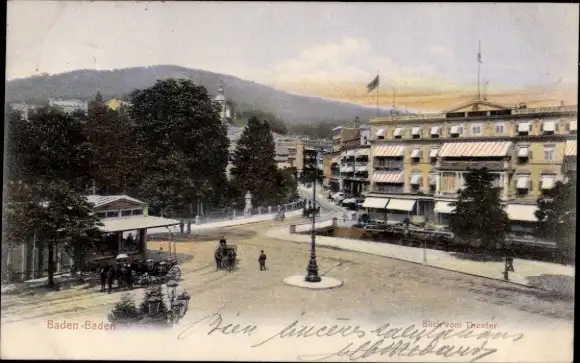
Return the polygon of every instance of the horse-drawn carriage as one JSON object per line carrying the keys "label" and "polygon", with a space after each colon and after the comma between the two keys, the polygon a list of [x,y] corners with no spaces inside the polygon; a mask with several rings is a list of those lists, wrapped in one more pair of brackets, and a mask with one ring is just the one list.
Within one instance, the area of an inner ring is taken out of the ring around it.
{"label": "horse-drawn carriage", "polygon": [[224,242],[220,242],[220,244],[216,250],[214,256],[216,263],[216,267],[218,270],[225,269],[228,271],[232,271],[235,266],[237,259],[237,245],[228,245]]}
{"label": "horse-drawn carriage", "polygon": [[156,283],[162,283],[171,280],[179,280],[181,276],[181,271],[178,266],[178,261],[169,258],[159,261],[154,261],[153,259],[149,259],[146,261],[137,261],[131,264],[130,267],[133,276],[133,280],[139,285],[144,286],[149,286]]}

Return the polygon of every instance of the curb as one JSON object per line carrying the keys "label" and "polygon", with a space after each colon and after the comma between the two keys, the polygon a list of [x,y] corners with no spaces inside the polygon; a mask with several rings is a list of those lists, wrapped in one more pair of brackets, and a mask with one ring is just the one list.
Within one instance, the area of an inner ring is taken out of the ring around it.
{"label": "curb", "polygon": [[[453,272],[469,276],[477,277],[500,282],[524,287],[529,289],[533,289],[558,294],[558,292],[554,290],[534,286],[512,281],[500,279],[482,275],[460,271],[443,267],[426,264],[419,262],[412,261],[400,258],[382,255],[370,252],[359,251],[335,246],[328,246],[317,244],[316,247],[347,252],[353,252],[365,254],[382,257],[413,264],[432,268],[447,271]],[[281,241],[290,242],[298,244],[303,244],[308,242],[297,241],[291,240],[286,240],[276,237],[268,237],[273,238]]]}

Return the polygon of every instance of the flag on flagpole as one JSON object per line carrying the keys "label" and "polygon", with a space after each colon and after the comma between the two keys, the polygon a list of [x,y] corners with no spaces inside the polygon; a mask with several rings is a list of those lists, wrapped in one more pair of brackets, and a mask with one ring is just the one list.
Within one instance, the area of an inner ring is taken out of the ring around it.
{"label": "flag on flagpole", "polygon": [[379,85],[379,75],[378,75],[365,87],[367,87],[367,91],[370,92],[377,88]]}
{"label": "flag on flagpole", "polygon": [[478,63],[482,64],[483,63],[482,61],[481,52],[478,52],[477,57]]}

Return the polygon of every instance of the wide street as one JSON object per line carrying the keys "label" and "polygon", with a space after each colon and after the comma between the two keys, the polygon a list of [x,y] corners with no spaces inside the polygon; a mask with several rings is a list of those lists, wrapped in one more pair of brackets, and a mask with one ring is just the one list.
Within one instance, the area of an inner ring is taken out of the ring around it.
{"label": "wide street", "polygon": [[[414,317],[431,320],[452,319],[459,317],[488,318],[503,322],[550,321],[555,320],[571,322],[573,315],[573,302],[554,299],[544,292],[501,282],[361,253],[320,248],[317,252],[320,273],[343,280],[345,285],[337,289],[322,291],[312,291],[285,285],[281,282],[285,277],[304,273],[309,254],[307,245],[267,238],[259,234],[271,226],[279,226],[281,222],[263,222],[250,225],[203,231],[203,235],[194,236],[192,242],[177,242],[177,252],[186,261],[181,263],[182,275],[179,289],[186,289],[193,297],[190,304],[201,311],[209,311],[226,305],[230,310],[243,310],[245,314],[292,313],[308,312],[312,314],[347,315],[375,319],[381,317]],[[24,319],[66,317],[72,317],[78,314],[106,314],[122,293],[105,294],[97,292],[98,288],[83,286],[59,291],[2,296],[2,323],[8,323]],[[233,272],[216,271],[213,255],[218,239],[223,233],[230,244],[237,244],[239,263]],[[259,271],[257,258],[262,248],[268,254],[267,271]],[[149,249],[156,252],[161,245],[167,251],[167,242],[149,242]],[[142,295],[136,290],[136,296]]]}

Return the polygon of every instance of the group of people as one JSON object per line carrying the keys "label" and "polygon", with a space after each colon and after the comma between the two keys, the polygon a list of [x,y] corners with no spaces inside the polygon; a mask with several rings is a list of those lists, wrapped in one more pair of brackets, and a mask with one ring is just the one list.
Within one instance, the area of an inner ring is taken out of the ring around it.
{"label": "group of people", "polygon": [[125,286],[132,290],[133,286],[132,270],[128,264],[119,264],[116,266],[111,266],[101,267],[99,272],[100,276],[101,287],[100,292],[106,292],[111,293],[113,284],[116,278],[117,282],[117,285],[119,288]]}

